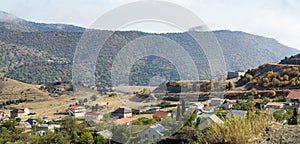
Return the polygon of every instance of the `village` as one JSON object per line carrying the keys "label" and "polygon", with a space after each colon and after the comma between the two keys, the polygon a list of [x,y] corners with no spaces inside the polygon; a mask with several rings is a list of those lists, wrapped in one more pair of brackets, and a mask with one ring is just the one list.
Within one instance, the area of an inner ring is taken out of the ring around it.
{"label": "village", "polygon": [[[35,117],[36,113],[28,108],[17,108],[10,110],[10,113],[5,113],[4,111],[0,111],[0,126],[5,122],[14,119],[19,123],[14,127],[17,129],[22,130],[22,133],[27,133],[31,131],[37,132],[39,136],[43,136],[49,132],[55,133],[56,129],[60,129],[62,122],[67,118],[77,119],[79,123],[87,123],[92,130],[106,139],[112,139],[114,133],[109,129],[104,129],[112,125],[126,125],[130,127],[137,125],[141,126],[131,131],[132,135],[135,139],[134,141],[147,140],[154,142],[157,142],[164,139],[172,139],[172,134],[181,127],[183,123],[186,123],[189,118],[184,120],[184,117],[191,117],[192,114],[197,115],[193,118],[197,125],[198,131],[205,132],[213,122],[222,126],[224,119],[231,117],[245,117],[249,111],[263,111],[270,115],[274,115],[274,113],[286,113],[287,109],[299,111],[300,109],[300,91],[293,90],[283,99],[263,99],[233,100],[216,97],[211,97],[207,100],[203,101],[191,102],[185,100],[175,101],[162,101],[155,105],[147,105],[135,108],[131,108],[126,106],[121,106],[109,113],[104,113],[100,110],[105,108],[105,106],[98,106],[92,110],[83,104],[70,104],[67,110],[64,117],[49,119],[46,115],[42,117]],[[173,129],[164,125],[164,120],[180,123],[178,129]],[[238,73],[229,73],[227,77],[234,78],[240,75]],[[283,123],[288,123],[288,120],[283,120]],[[195,137],[191,137],[192,139],[196,139]]]}

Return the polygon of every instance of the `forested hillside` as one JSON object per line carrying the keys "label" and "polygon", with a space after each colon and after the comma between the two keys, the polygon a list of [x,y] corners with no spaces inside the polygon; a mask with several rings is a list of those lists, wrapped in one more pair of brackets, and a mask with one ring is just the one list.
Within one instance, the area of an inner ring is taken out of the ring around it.
{"label": "forested hillside", "polygon": [[[1,61],[0,67],[1,73],[10,78],[20,80],[24,82],[41,84],[46,83],[52,83],[56,81],[71,81],[72,71],[72,62],[76,47],[83,33],[83,28],[75,29],[77,28],[67,25],[62,25],[63,29],[52,29],[54,25],[40,24],[34,24],[29,26],[21,23],[31,23],[14,17],[13,17],[4,19],[0,24],[1,31],[0,36],[1,43],[0,48],[1,53],[0,57]],[[245,70],[253,68],[267,62],[278,62],[283,58],[295,54],[298,50],[285,46],[272,39],[242,32],[238,32],[223,30],[225,31],[215,31],[213,32],[219,42],[223,52],[227,67],[227,71],[234,70]],[[108,58],[99,57],[98,60],[96,73],[98,80],[97,84],[102,85],[110,85],[110,72],[113,58],[120,50],[130,42],[139,37],[148,36],[152,35],[165,37],[178,43],[191,55],[193,59],[197,59],[196,65],[201,67],[200,75],[200,79],[206,79],[209,74],[209,67],[204,53],[192,37],[187,33],[152,34],[134,31],[124,31],[120,32],[115,32],[107,41],[100,53],[107,53]],[[148,85],[149,80],[155,76],[165,77],[168,79],[175,80],[179,78],[174,65],[165,59],[155,56],[148,56],[136,62],[131,69],[130,80],[130,84],[135,85]],[[97,31],[98,35],[94,39],[101,39],[106,31]],[[192,32],[197,36],[202,37],[206,36],[206,32]]]}

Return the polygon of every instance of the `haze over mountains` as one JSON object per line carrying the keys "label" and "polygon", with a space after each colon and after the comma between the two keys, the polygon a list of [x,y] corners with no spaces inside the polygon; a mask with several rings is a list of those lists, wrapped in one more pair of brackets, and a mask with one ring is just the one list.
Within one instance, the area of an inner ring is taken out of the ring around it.
{"label": "haze over mountains", "polygon": [[[0,66],[0,72],[8,77],[29,83],[35,83],[39,84],[46,83],[51,83],[57,81],[71,81],[72,71],[72,62],[76,47],[85,29],[77,26],[60,24],[49,24],[37,23],[24,20],[5,12],[0,12],[0,57],[1,61]],[[234,31],[222,30],[213,32],[218,40],[222,48],[228,71],[237,70],[245,70],[256,67],[267,62],[278,62],[285,57],[298,53],[299,51],[279,43],[275,39]],[[178,79],[178,75],[174,66],[167,61],[161,58],[153,56],[149,56],[136,62],[131,71],[131,84],[136,85],[148,85],[149,80],[153,77],[157,75],[171,79]],[[154,34],[168,38],[175,41],[191,54],[198,53],[202,55],[198,64],[202,68],[201,75],[201,79],[207,78],[208,72],[208,65],[203,52],[197,51],[198,47],[197,43],[186,33],[169,33],[165,34]],[[131,41],[141,36],[145,36],[154,35],[145,32],[129,31],[124,32],[116,32],[109,39],[109,44],[105,45],[105,50],[116,53],[125,45]],[[111,61],[98,61],[98,81],[99,85],[105,84],[110,85],[109,77]],[[194,32],[196,35],[205,36],[204,32]],[[108,31],[98,31],[101,38],[101,34]]]}

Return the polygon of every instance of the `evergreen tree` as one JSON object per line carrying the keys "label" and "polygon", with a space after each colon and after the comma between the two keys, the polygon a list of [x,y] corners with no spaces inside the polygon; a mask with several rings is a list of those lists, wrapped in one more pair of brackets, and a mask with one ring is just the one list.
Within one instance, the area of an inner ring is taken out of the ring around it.
{"label": "evergreen tree", "polygon": [[296,108],[294,108],[293,114],[291,118],[289,120],[289,124],[292,125],[297,125],[297,121],[298,113]]}
{"label": "evergreen tree", "polygon": [[186,106],[185,101],[186,100],[182,100],[182,108],[181,115],[183,116],[185,112],[186,108],[185,104]]}
{"label": "evergreen tree", "polygon": [[181,112],[180,111],[180,105],[178,103],[177,107],[176,120],[176,121],[180,121]]}

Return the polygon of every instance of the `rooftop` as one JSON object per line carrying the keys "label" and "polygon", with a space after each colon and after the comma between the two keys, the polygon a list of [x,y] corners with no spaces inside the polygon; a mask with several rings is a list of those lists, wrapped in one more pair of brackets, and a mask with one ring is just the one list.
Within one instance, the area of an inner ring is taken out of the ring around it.
{"label": "rooftop", "polygon": [[118,119],[113,122],[116,124],[123,124],[128,123],[132,121],[131,118],[121,118],[123,119]]}
{"label": "rooftop", "polygon": [[87,116],[98,116],[102,114],[98,113],[88,112],[84,115]]}
{"label": "rooftop", "polygon": [[153,117],[163,117],[168,116],[170,112],[162,111],[157,111],[153,113]]}
{"label": "rooftop", "polygon": [[278,106],[279,107],[285,105],[283,103],[277,102],[269,102],[269,104],[268,102],[266,106]]}
{"label": "rooftop", "polygon": [[160,124],[156,124],[149,127],[161,135],[163,135],[163,133],[164,133],[168,130]]}
{"label": "rooftop", "polygon": [[292,91],[288,94],[287,98],[296,99],[300,99],[300,91]]}

